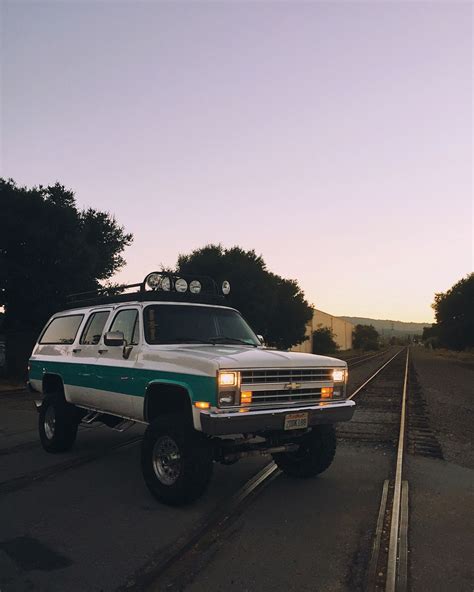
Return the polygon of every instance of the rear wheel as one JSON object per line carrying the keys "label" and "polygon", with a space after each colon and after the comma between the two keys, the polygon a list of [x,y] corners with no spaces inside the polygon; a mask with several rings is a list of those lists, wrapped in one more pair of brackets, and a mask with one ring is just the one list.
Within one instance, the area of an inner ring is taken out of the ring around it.
{"label": "rear wheel", "polygon": [[55,394],[47,395],[42,404],[39,415],[39,433],[42,446],[47,452],[54,453],[64,452],[71,449],[76,439],[79,420],[77,408],[66,402],[62,394]]}
{"label": "rear wheel", "polygon": [[306,478],[315,476],[326,470],[331,464],[335,455],[337,442],[335,429],[333,425],[321,425],[315,427],[307,434],[302,437],[299,447],[296,451],[273,454],[273,458],[278,467],[287,474],[293,477]]}
{"label": "rear wheel", "polygon": [[167,415],[153,421],[146,430],[142,444],[142,454],[141,459],[143,476],[146,484],[151,493],[161,502],[173,506],[184,505],[193,501],[202,495],[207,487],[212,475],[213,464],[212,451],[205,436],[194,430],[192,425],[182,420],[179,416]]}

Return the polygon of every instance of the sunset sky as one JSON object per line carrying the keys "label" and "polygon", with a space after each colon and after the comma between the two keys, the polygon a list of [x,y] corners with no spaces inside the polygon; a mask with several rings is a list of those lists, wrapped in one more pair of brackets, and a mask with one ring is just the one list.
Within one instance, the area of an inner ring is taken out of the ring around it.
{"label": "sunset sky", "polygon": [[136,238],[125,254],[128,263],[117,280],[139,282],[151,269],[174,265],[178,255],[211,242],[257,250],[275,273],[297,279],[315,307],[334,314],[431,322],[433,294],[447,289],[473,268],[472,157],[472,4],[468,2],[126,2],[122,1],[2,2],[1,45],[2,84],[1,175],[27,185],[61,183],[75,191],[80,206],[109,210]]}

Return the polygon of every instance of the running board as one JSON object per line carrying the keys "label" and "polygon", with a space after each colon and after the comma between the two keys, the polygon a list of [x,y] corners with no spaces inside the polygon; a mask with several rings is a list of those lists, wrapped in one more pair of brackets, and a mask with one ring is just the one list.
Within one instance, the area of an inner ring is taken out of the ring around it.
{"label": "running board", "polygon": [[133,421],[124,419],[118,423],[114,426],[112,426],[112,429],[121,432],[123,432],[127,430],[133,426],[135,422]]}
{"label": "running board", "polygon": [[89,425],[93,423],[95,421],[99,419],[99,418],[102,414],[98,412],[92,411],[88,413],[82,418],[81,423]]}

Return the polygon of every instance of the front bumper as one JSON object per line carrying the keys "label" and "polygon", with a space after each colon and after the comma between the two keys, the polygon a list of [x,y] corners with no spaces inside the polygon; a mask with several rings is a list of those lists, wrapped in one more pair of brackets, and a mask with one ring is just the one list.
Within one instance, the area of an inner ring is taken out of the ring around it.
{"label": "front bumper", "polygon": [[354,414],[355,402],[351,400],[338,402],[324,403],[311,406],[273,410],[256,410],[229,412],[202,411],[200,415],[202,432],[211,435],[221,435],[264,432],[269,431],[284,431],[285,416],[290,413],[301,412],[308,412],[308,425],[328,424],[350,420]]}

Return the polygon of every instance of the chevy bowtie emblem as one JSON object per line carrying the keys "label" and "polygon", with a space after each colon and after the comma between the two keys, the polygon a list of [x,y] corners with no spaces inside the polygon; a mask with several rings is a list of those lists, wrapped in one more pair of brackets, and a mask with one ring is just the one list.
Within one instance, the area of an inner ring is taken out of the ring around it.
{"label": "chevy bowtie emblem", "polygon": [[301,386],[301,384],[300,383],[292,382],[287,384],[286,384],[284,388],[287,390],[295,390],[300,388]]}

